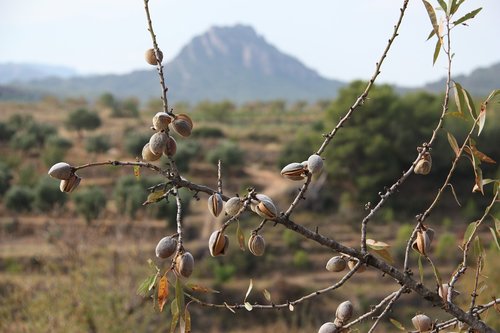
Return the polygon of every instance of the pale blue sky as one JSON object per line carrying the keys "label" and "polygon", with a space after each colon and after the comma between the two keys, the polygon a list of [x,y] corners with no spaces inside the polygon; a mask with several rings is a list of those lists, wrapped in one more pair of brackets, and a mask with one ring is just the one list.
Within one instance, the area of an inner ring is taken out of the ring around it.
{"label": "pale blue sky", "polygon": [[[230,25],[241,23],[253,26],[264,38],[284,52],[294,56],[326,77],[347,80],[369,77],[391,31],[402,1],[396,0],[322,0],[299,1],[293,0],[214,0],[210,1],[178,0],[150,0],[153,18],[160,45],[168,61],[172,59],[189,40],[214,25]],[[0,0],[0,62],[33,62],[63,65],[75,68],[81,73],[123,73],[135,69],[148,68],[143,59],[144,50],[150,47],[150,38],[147,31],[143,3],[139,0]],[[433,42],[424,42],[431,27],[421,0],[410,0],[409,10],[400,34],[383,70],[379,81],[409,86],[415,86],[441,77],[445,74],[444,61],[439,61],[433,68],[432,63]],[[500,0],[467,0],[461,13],[480,7],[484,10],[467,26],[453,30],[456,73],[468,73],[475,68],[500,61]]]}

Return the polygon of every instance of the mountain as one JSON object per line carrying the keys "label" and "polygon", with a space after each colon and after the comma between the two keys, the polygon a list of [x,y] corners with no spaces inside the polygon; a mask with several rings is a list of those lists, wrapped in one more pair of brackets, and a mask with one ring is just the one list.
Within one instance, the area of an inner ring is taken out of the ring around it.
{"label": "mountain", "polygon": [[41,64],[10,63],[9,63],[0,64],[0,84],[10,84],[18,82],[26,82],[38,79],[42,79],[52,77],[66,78],[76,76],[76,71],[70,68],[62,66],[57,66]]}
{"label": "mountain", "polygon": [[[237,25],[230,27],[213,27],[203,34],[192,39],[173,60],[165,65],[166,82],[169,88],[169,100],[195,102],[206,99],[213,100],[230,99],[237,102],[253,100],[267,100],[280,98],[293,101],[301,99],[312,100],[335,97],[339,88],[344,85],[342,82],[321,77],[317,72],[307,67],[295,58],[282,52],[270,44],[249,26]],[[109,92],[119,97],[136,96],[143,100],[160,97],[158,77],[154,70],[139,70],[123,75],[97,75],[82,77],[37,79],[27,83],[15,84],[14,88],[24,88],[37,93],[47,93],[59,96],[85,96],[93,98],[105,92]]]}
{"label": "mountain", "polygon": [[[492,90],[500,88],[500,61],[490,66],[476,69],[468,75],[459,75],[453,78],[453,80],[459,83],[474,96],[487,96]],[[437,81],[426,84],[423,88],[426,90],[433,92],[443,92],[446,80],[446,79],[444,78]]]}

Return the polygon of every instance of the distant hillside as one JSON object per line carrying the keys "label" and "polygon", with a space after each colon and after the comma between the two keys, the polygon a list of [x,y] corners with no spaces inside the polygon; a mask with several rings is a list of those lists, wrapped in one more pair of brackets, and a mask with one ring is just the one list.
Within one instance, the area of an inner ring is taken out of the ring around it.
{"label": "distant hillside", "polygon": [[[468,75],[458,75],[452,79],[461,84],[465,88],[474,96],[487,96],[493,89],[500,89],[500,62],[487,67],[479,68],[473,71]],[[424,89],[434,92],[441,92],[446,82],[444,78],[435,82],[429,83],[424,86]]]}
{"label": "distant hillside", "polygon": [[70,68],[62,66],[56,66],[41,64],[10,63],[9,63],[0,64],[0,84],[9,84],[17,82],[26,82],[38,79],[42,79],[50,77],[68,78],[77,75],[76,71]]}
{"label": "distant hillside", "polygon": [[[281,98],[288,100],[330,98],[335,97],[339,88],[343,86],[342,82],[323,78],[318,73],[302,64],[299,60],[283,53],[270,44],[250,27],[241,25],[229,27],[214,27],[205,33],[192,39],[171,62],[166,64],[165,72],[171,100],[195,102],[206,99],[215,100],[230,99],[237,102],[253,100],[267,100]],[[125,75],[100,75],[63,79],[59,78],[41,79],[17,85],[17,87],[62,96],[80,96],[95,97],[105,92],[109,92],[119,97],[136,96],[144,100],[160,96],[160,90],[156,70],[139,70]]]}

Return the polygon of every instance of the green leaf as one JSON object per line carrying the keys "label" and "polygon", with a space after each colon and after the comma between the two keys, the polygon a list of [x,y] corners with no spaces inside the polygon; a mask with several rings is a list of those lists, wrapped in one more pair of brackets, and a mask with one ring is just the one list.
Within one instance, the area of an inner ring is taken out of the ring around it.
{"label": "green leaf", "polygon": [[[175,290],[175,294],[177,302],[177,306],[179,310],[182,309],[184,309],[184,305],[185,303],[184,298],[183,287],[181,279],[177,277],[176,279]],[[184,312],[179,313],[183,316],[184,316]]]}
{"label": "green leaf", "polygon": [[173,299],[171,303],[171,307],[172,321],[170,327],[170,331],[171,333],[175,332],[179,319],[179,310],[178,306],[177,301],[176,299]]}
{"label": "green leaf", "polygon": [[481,256],[480,255],[484,257],[484,249],[481,241],[479,235],[476,235],[475,239],[474,237],[474,255],[477,257]]}
{"label": "green leaf", "polygon": [[454,152],[457,157],[459,156],[459,154],[460,148],[459,150],[458,144],[456,139],[452,134],[448,132],[447,134],[448,140],[449,143]]}
{"label": "green leaf", "polygon": [[136,180],[140,180],[140,167],[138,166],[134,166],[133,168],[133,172],[136,179]]}
{"label": "green leaf", "polygon": [[154,203],[155,203],[161,200],[166,192],[166,190],[164,189],[160,189],[162,190],[155,191],[149,194],[145,203],[145,204]]}
{"label": "green leaf", "polygon": [[457,25],[463,23],[468,20],[473,18],[482,10],[481,6],[480,8],[474,10],[468,13],[452,23],[453,25]]}
{"label": "green leaf", "polygon": [[462,247],[465,247],[465,244],[470,241],[471,238],[473,234],[474,234],[477,227],[477,226],[476,222],[473,222],[469,224],[464,234],[462,245]]}
{"label": "green leaf", "polygon": [[438,59],[442,44],[441,43],[441,39],[438,38],[436,44],[433,57],[433,66],[437,60]]}
{"label": "green leaf", "polygon": [[137,294],[143,297],[145,297],[148,293],[152,289],[156,282],[156,280],[159,274],[155,273],[147,277],[139,286],[137,290]]}
{"label": "green leaf", "polygon": [[420,280],[423,284],[424,278],[424,271],[422,261],[422,255],[419,255],[418,260],[418,264],[420,279]]}
{"label": "green leaf", "polygon": [[498,234],[493,228],[489,227],[490,230],[492,234],[493,238],[498,250],[500,250],[500,244]]}
{"label": "green leaf", "polygon": [[500,220],[495,217],[491,215],[492,219],[493,218],[495,226],[495,229],[497,233],[500,233]]}
{"label": "green leaf", "polygon": [[174,315],[173,316],[170,328],[170,333],[175,333],[175,331],[177,327],[179,320],[179,312],[178,312]]}
{"label": "green leaf", "polygon": [[245,303],[253,287],[253,281],[251,278],[250,281],[249,286],[244,299],[244,301]]}
{"label": "green leaf", "polygon": [[474,101],[470,94],[466,89],[462,88],[462,90],[464,93],[465,101],[469,110],[470,113],[474,120],[476,120],[477,119],[477,115],[474,103]]}
{"label": "green leaf", "polygon": [[478,126],[478,136],[480,135],[484,127],[486,119],[486,109],[482,109],[479,115]]}
{"label": "green leaf", "polygon": [[398,329],[401,331],[406,331],[406,330],[402,324],[398,321],[392,318],[389,318],[390,322]]}
{"label": "green leaf", "polygon": [[435,34],[435,30],[433,29],[432,29],[428,36],[426,40],[427,41],[432,38]]}
{"label": "green leaf", "polygon": [[242,251],[245,251],[245,237],[240,227],[240,225],[239,220],[237,226],[236,235],[238,240],[239,246]]}
{"label": "green leaf", "polygon": [[453,90],[454,88],[454,93],[455,103],[459,112],[459,113],[463,114],[463,112],[462,108],[465,107],[466,103],[464,94],[463,90],[464,90],[462,86],[457,82],[453,81],[454,83]]}
{"label": "green leaf", "polygon": [[428,256],[427,258],[429,262],[430,262],[433,269],[434,275],[436,279],[437,285],[438,283],[439,288],[442,288],[442,279],[440,274],[437,268],[433,263],[431,259]]}
{"label": "green leaf", "polygon": [[186,306],[184,317],[185,326],[184,329],[184,333],[190,333],[191,331],[191,318],[190,313],[187,307]]}
{"label": "green leaf", "polygon": [[433,28],[435,32],[438,37],[438,39],[440,39],[439,32],[439,27],[437,22],[436,15],[434,9],[431,4],[427,1],[426,0],[422,0],[426,9]]}
{"label": "green leaf", "polygon": [[444,0],[438,0],[438,2],[441,8],[444,12],[447,12],[447,6]]}
{"label": "green leaf", "polygon": [[500,89],[495,89],[497,90],[493,90],[488,97],[485,102],[486,103],[487,103],[499,94],[500,94]]}

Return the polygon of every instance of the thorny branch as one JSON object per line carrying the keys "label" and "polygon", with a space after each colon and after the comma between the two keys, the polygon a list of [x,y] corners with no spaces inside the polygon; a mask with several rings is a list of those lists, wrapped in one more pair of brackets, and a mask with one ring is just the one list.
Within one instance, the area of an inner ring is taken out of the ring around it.
{"label": "thorny branch", "polygon": [[389,302],[381,314],[377,317],[375,322],[372,326],[368,332],[368,333],[372,333],[378,325],[379,324],[381,319],[389,312],[392,307],[402,294],[405,290],[404,286],[403,288],[402,286],[390,300]]}
{"label": "thorny branch", "polygon": [[368,318],[369,318],[377,312],[395,297],[399,291],[394,291],[396,292],[391,293],[378,304],[371,309],[372,310],[368,312],[358,317],[358,318],[343,326],[343,328],[348,328],[353,326],[359,323]]}

